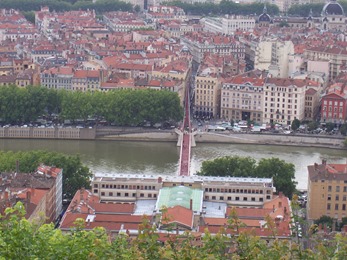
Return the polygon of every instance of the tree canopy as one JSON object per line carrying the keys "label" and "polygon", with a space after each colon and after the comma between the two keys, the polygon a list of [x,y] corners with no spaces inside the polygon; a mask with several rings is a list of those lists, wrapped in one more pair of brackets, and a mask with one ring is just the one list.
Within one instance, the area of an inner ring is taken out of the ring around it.
{"label": "tree canopy", "polygon": [[115,11],[121,10],[124,11],[132,11],[132,5],[123,1],[113,0],[100,0],[96,1],[78,0],[58,0],[60,1],[52,0],[2,0],[0,3],[0,9],[14,9],[22,11],[39,11],[42,6],[46,6],[49,7],[50,11],[54,11],[61,12],[75,10],[94,10],[99,13]]}
{"label": "tree canopy", "polygon": [[201,169],[197,174],[207,176],[218,176],[222,177],[226,176],[235,177],[249,177],[268,178],[272,178],[277,191],[281,191],[285,195],[290,198],[296,189],[295,174],[295,169],[293,163],[287,163],[283,160],[276,158],[262,159],[257,163],[252,157],[243,157],[235,156],[231,157],[227,156],[210,161],[203,161]]}
{"label": "tree canopy", "polygon": [[[182,8],[186,14],[199,15],[221,15],[225,14],[246,15],[259,15],[263,13],[264,3],[239,4],[232,1],[222,0],[219,4],[215,4],[206,2],[204,3],[195,3],[191,4],[179,1],[171,1],[163,4],[171,6],[176,6]],[[275,15],[279,13],[279,9],[276,5],[272,4],[267,4],[267,10],[270,15]]]}
{"label": "tree canopy", "polygon": [[49,89],[42,87],[31,86],[24,88],[13,86],[0,87],[0,121],[5,124],[15,124],[35,122],[41,116],[46,115],[57,114],[61,120],[65,119],[74,121],[78,119],[87,120],[89,117],[94,118],[103,118],[112,123],[123,126],[126,125],[137,125],[147,121],[153,123],[161,123],[167,121],[178,121],[182,119],[183,115],[183,111],[177,93],[166,91],[144,90],[120,90],[108,92],[77,92],[60,90],[60,91]]}
{"label": "tree canopy", "polygon": [[[25,212],[23,204],[19,202],[12,208],[7,208],[0,218],[0,259],[118,259],[122,260],[131,259],[239,259],[266,259],[270,260],[285,259],[347,259],[347,237],[338,234],[326,244],[323,239],[317,240],[313,234],[312,241],[318,241],[313,248],[305,249],[294,241],[280,240],[275,238],[269,244],[265,239],[261,239],[253,234],[245,231],[228,237],[223,227],[217,235],[212,235],[207,231],[203,234],[201,243],[196,244],[193,235],[189,232],[179,235],[165,233],[166,242],[159,243],[159,236],[155,228],[150,222],[148,218],[144,218],[139,228],[139,235],[134,239],[125,234],[117,234],[111,238],[105,229],[98,227],[89,231],[85,230],[85,219],[77,219],[70,233],[64,233],[59,229],[55,229],[53,224],[45,224],[41,226],[29,221],[24,218]],[[240,219],[233,215],[228,224],[228,228],[237,229],[240,225]]]}
{"label": "tree canopy", "polygon": [[16,171],[16,162],[19,161],[19,172],[23,172],[27,173],[35,171],[41,163],[45,164],[49,166],[54,166],[63,169],[63,190],[64,198],[69,199],[73,197],[77,190],[83,187],[88,188],[90,187],[90,178],[93,176],[88,167],[84,166],[78,155],[70,156],[56,152],[38,151],[8,152],[0,151],[0,171],[4,172],[9,171]]}

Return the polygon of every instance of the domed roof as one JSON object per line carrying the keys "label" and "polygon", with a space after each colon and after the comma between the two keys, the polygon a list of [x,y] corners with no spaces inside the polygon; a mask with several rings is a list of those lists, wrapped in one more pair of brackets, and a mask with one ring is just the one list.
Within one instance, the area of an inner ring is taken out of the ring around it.
{"label": "domed roof", "polygon": [[337,15],[344,15],[344,11],[342,7],[339,3],[336,2],[336,0],[332,0],[324,6],[322,10],[322,16]]}
{"label": "domed roof", "polygon": [[267,14],[267,10],[266,5],[264,5],[263,12],[258,18],[258,22],[271,22],[271,17]]}
{"label": "domed roof", "polygon": [[264,13],[260,15],[258,19],[259,22],[270,22],[271,20],[271,18],[268,14]]}

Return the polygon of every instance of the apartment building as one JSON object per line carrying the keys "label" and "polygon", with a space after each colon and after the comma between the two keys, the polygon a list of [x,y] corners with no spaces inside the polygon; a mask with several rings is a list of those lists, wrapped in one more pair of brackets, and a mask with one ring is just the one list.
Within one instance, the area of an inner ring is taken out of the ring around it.
{"label": "apartment building", "polygon": [[329,80],[333,80],[337,78],[337,76],[341,73],[343,65],[346,64],[347,60],[347,52],[345,48],[339,47],[339,45],[336,41],[336,44],[332,45],[327,45],[315,47],[310,47],[305,49],[304,52],[304,58],[308,60],[309,61],[325,61],[329,62]]}
{"label": "apartment building", "polygon": [[308,86],[314,83],[308,80],[291,79],[283,78],[267,78],[264,88],[264,102],[263,123],[277,123],[290,125],[294,119],[302,120],[305,116],[305,93]]}
{"label": "apartment building", "polygon": [[319,92],[315,89],[313,88],[308,88],[310,89],[306,90],[305,97],[305,120],[307,120],[311,121],[316,119],[318,115],[319,112],[320,98]]}
{"label": "apartment building", "polygon": [[[7,207],[12,206],[18,201],[22,201],[27,211],[26,217],[30,220],[36,219],[40,221],[45,221],[50,222],[55,221],[62,210],[62,184],[63,170],[58,168],[40,165],[35,173],[0,173],[0,213]],[[42,212],[47,219],[47,220],[41,216]]]}
{"label": "apartment building", "polygon": [[251,120],[258,123],[261,123],[263,119],[263,111],[264,89],[265,79],[246,76],[245,75],[241,75],[226,79],[223,83],[221,93],[221,118],[225,119],[228,121],[232,120],[236,121],[243,120]]}
{"label": "apartment building", "polygon": [[322,97],[321,102],[321,120],[324,122],[331,122],[337,124],[342,124],[346,122],[347,112],[347,103],[346,105],[347,97],[347,91],[345,88],[345,83],[338,82],[330,86],[326,94]]}
{"label": "apartment building", "polygon": [[308,200],[307,207],[308,219],[314,220],[319,218],[324,215],[340,220],[344,217],[347,217],[346,204],[347,206],[347,164],[328,164],[326,160],[323,160],[321,164],[308,165]]}
{"label": "apartment building", "polygon": [[199,63],[203,60],[205,53],[210,53],[222,55],[232,55],[236,58],[243,60],[245,57],[245,48],[243,44],[242,44],[234,38],[230,36],[226,36],[218,35],[211,33],[206,33],[199,32],[201,33],[187,33],[181,38],[181,42],[185,45],[193,56],[193,60]]}
{"label": "apartment building", "polygon": [[[272,179],[266,178],[207,177],[199,176],[162,176],[136,175],[114,174],[95,174],[92,183],[92,193],[100,198],[101,201],[126,202],[134,202],[138,200],[161,200],[164,193],[170,192],[169,190],[176,187],[185,187],[181,190],[190,194],[194,193],[199,194],[199,200],[214,202],[223,202],[229,205],[242,206],[262,207],[264,203],[271,200],[274,189]],[[189,203],[189,199],[183,203]],[[180,197],[178,193],[176,196]]]}
{"label": "apartment building", "polygon": [[71,67],[59,67],[57,68],[53,68],[46,70],[41,73],[41,86],[42,86],[53,89],[59,89],[72,90],[72,80],[74,73],[74,69]]}
{"label": "apartment building", "polygon": [[255,25],[255,18],[253,17],[239,16],[231,16],[227,15],[224,17],[219,18],[213,17],[206,17],[204,20],[204,31],[205,31],[218,34],[229,35],[233,35],[236,31],[240,30],[241,31],[251,31],[254,29]]}
{"label": "apartment building", "polygon": [[262,70],[267,70],[275,77],[280,77],[284,78],[289,76],[289,68],[290,58],[294,53],[294,46],[292,41],[283,41],[276,39],[271,38],[259,40],[250,40],[243,38],[239,40],[245,45],[245,57],[252,68]]}

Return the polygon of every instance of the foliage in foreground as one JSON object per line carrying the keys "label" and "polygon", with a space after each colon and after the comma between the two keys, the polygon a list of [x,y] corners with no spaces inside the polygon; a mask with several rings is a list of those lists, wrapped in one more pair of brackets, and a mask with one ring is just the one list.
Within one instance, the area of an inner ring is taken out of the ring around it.
{"label": "foliage in foreground", "polygon": [[[65,234],[59,229],[55,229],[51,223],[40,226],[30,222],[23,217],[25,213],[23,204],[19,202],[12,208],[7,208],[0,220],[0,259],[131,259],[253,259],[319,259],[347,259],[347,239],[339,234],[332,240],[325,244],[323,240],[318,241],[316,247],[311,250],[305,250],[299,245],[294,242],[282,241],[275,238],[269,243],[250,233],[241,233],[236,236],[227,236],[224,229],[214,236],[205,231],[202,243],[197,244],[192,235],[187,233],[178,237],[166,234],[167,242],[158,244],[158,235],[148,219],[144,218],[143,222],[139,229],[140,235],[136,238],[131,239],[126,235],[117,235],[112,240],[103,228],[95,228],[91,231],[83,230],[85,220],[81,219],[76,220],[76,226],[70,234]],[[235,227],[235,222],[230,221],[229,227]]]}
{"label": "foliage in foreground", "polygon": [[272,178],[277,191],[281,191],[285,195],[291,199],[296,188],[295,175],[295,169],[293,163],[286,163],[285,161],[278,158],[261,159],[258,163],[251,157],[228,156],[226,157],[219,158],[209,161],[204,161],[198,175],[209,176],[218,176],[223,177],[227,176],[232,177],[247,177],[268,178]]}
{"label": "foliage in foreground", "polygon": [[19,172],[27,173],[34,172],[41,163],[50,166],[54,166],[63,169],[63,192],[65,198],[70,199],[73,197],[77,190],[82,187],[89,188],[90,186],[90,178],[93,176],[88,167],[84,166],[78,155],[70,156],[60,153],[43,151],[37,150],[39,151],[27,151],[17,152],[7,151],[9,152],[0,151],[0,172],[10,172],[16,170],[16,162],[19,161]]}

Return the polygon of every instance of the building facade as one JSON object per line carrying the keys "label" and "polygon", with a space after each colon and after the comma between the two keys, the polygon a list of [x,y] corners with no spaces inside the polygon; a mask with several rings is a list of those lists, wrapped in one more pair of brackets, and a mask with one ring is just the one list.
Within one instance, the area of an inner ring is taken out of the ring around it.
{"label": "building facade", "polygon": [[232,120],[236,121],[243,120],[247,121],[250,120],[261,124],[263,117],[263,103],[264,87],[265,79],[259,78],[255,78],[247,77],[240,75],[241,76],[236,76],[230,79],[226,79],[222,86],[221,95],[221,117],[229,121]]}
{"label": "building facade", "polygon": [[317,219],[324,215],[340,220],[347,215],[346,207],[347,203],[347,164],[327,164],[326,160],[323,160],[321,164],[308,165],[308,200],[307,207],[308,219],[312,220]]}

